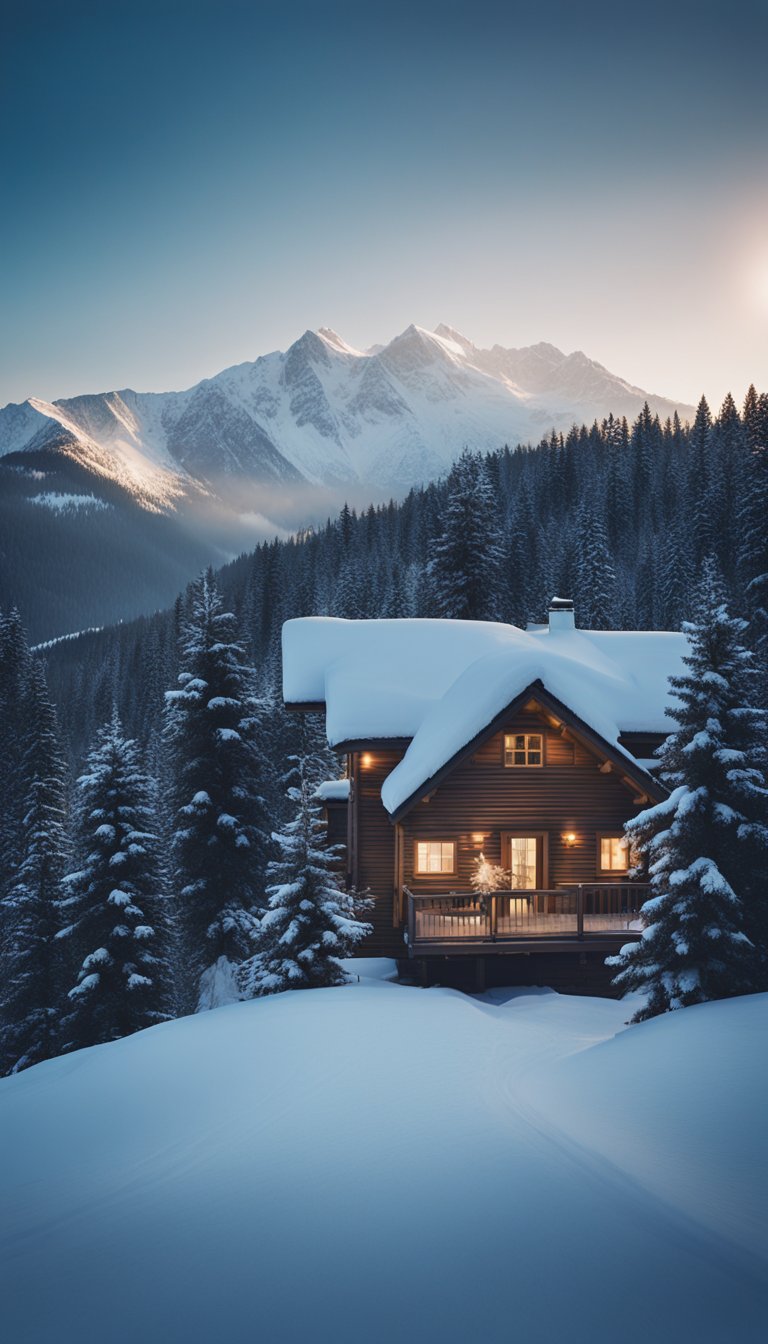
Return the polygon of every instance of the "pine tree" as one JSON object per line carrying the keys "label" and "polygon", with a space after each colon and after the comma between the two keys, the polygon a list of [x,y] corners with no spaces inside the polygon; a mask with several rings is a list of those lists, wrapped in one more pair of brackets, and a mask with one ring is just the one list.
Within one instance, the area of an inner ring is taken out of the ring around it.
{"label": "pine tree", "polygon": [[582,627],[592,629],[610,629],[612,622],[616,580],[611,559],[605,527],[596,509],[585,506],[578,521],[575,587],[576,606]]}
{"label": "pine tree", "polygon": [[25,746],[25,721],[32,662],[19,612],[14,608],[5,616],[0,615],[0,759],[3,775],[3,793],[0,811],[0,910],[20,864],[23,844],[23,819],[27,808],[29,779],[24,776],[23,761]]}
{"label": "pine tree", "polygon": [[152,783],[143,767],[135,741],[126,738],[116,712],[107,725],[101,729],[78,782],[80,802],[76,841],[81,865],[63,880],[61,910],[65,922],[59,937],[76,971],[76,983],[69,986],[61,1037],[66,1051],[119,1039],[170,1017],[172,997],[167,949],[168,915],[162,884],[158,837],[154,825],[156,804]]}
{"label": "pine tree", "polygon": [[465,450],[449,475],[448,490],[441,531],[430,547],[428,572],[431,584],[433,615],[442,617],[471,620],[496,620],[503,601],[505,546],[503,532],[498,521],[498,504],[492,489],[486,465],[481,458]]}
{"label": "pine tree", "polygon": [[706,553],[711,540],[711,520],[707,502],[710,471],[710,443],[712,428],[712,415],[706,398],[702,396],[699,402],[690,435],[688,489],[690,519],[695,541],[695,560],[700,561]]}
{"label": "pine tree", "polygon": [[191,586],[189,612],[181,631],[179,690],[167,692],[167,734],[174,782],[175,826],[172,843],[175,885],[187,983],[184,998],[188,1011],[204,1009],[236,997],[235,967],[249,952],[255,911],[264,906],[264,870],[268,846],[263,793],[266,771],[262,725],[253,669],[246,663],[233,614],[226,612],[212,571],[207,571]]}
{"label": "pine tree", "polygon": [[359,944],[373,929],[359,917],[373,903],[366,897],[345,889],[339,871],[340,849],[325,844],[325,824],[313,796],[317,781],[306,757],[293,757],[287,793],[296,813],[275,838],[281,856],[267,867],[269,907],[262,917],[255,938],[256,953],[241,969],[241,988],[247,998],[291,989],[342,985],[348,978],[341,959],[352,955]]}
{"label": "pine tree", "polygon": [[753,386],[749,388],[744,409],[744,428],[746,440],[746,451],[740,484],[738,571],[745,591],[746,611],[750,619],[750,642],[757,658],[763,704],[768,696],[768,395],[758,396]]}
{"label": "pine tree", "polygon": [[18,832],[19,863],[9,883],[4,905],[0,994],[0,1062],[3,1073],[16,1072],[57,1053],[58,1008],[57,1003],[59,969],[56,936],[59,925],[57,907],[67,852],[66,831],[66,766],[58,741],[58,726],[40,665],[30,661],[21,705],[17,707],[23,753],[18,774],[25,790],[25,805]]}
{"label": "pine tree", "polygon": [[655,614],[655,624],[663,630],[678,630],[686,614],[693,578],[692,567],[687,535],[682,525],[672,523],[669,528],[664,539],[660,555],[656,557],[656,580],[658,599]]}
{"label": "pine tree", "polygon": [[641,941],[626,946],[607,963],[617,968],[614,984],[622,990],[643,989],[649,997],[633,1020],[638,1021],[675,1008],[752,991],[760,985],[768,959],[768,906],[763,877],[768,839],[765,776],[765,718],[751,705],[752,658],[742,641],[746,622],[728,615],[713,564],[707,562],[694,621],[683,626],[691,642],[684,675],[669,679],[678,703],[671,712],[678,726],[660,751],[660,778],[670,790],[670,796],[629,823],[625,832],[650,872],[652,896],[642,909],[645,926]]}

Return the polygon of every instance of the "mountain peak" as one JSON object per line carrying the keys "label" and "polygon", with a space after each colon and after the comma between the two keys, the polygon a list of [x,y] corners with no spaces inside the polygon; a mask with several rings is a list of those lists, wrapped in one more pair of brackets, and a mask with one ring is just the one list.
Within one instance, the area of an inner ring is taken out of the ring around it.
{"label": "mountain peak", "polygon": [[432,331],[412,323],[402,332],[393,338],[384,349],[394,351],[402,349],[418,350],[432,358],[446,354],[455,355],[464,353],[463,349],[454,338],[437,331]]}
{"label": "mountain peak", "polygon": [[372,488],[401,489],[441,475],[465,446],[481,451],[508,443],[535,442],[553,426],[560,428],[612,414],[634,419],[646,399],[663,418],[677,410],[682,419],[693,419],[693,408],[652,396],[611,373],[579,351],[567,356],[546,341],[519,349],[479,348],[446,322],[431,331],[412,323],[383,348],[357,351],[329,326],[306,330],[290,348],[226,370],[183,392],[146,394],[131,392],[79,396],[52,404],[37,399],[0,411],[0,456],[40,447],[68,435],[83,470],[139,488],[163,505],[174,491],[196,488],[230,490],[233,479],[259,482],[306,481],[334,487],[352,482]]}
{"label": "mountain peak", "polygon": [[439,337],[452,342],[465,351],[469,352],[475,349],[474,343],[448,324],[440,323],[435,329],[434,334]]}
{"label": "mountain peak", "polygon": [[357,356],[361,356],[363,352],[353,347],[340,336],[336,331],[329,327],[320,326],[316,333],[326,344],[336,351]]}

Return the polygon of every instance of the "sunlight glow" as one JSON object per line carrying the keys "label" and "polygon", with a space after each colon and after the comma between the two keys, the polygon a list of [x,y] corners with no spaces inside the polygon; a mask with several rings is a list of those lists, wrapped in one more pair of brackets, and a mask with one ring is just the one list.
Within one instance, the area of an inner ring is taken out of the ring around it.
{"label": "sunlight glow", "polygon": [[743,296],[751,309],[761,314],[768,314],[768,245],[760,249],[750,250],[744,254],[741,270],[741,288]]}
{"label": "sunlight glow", "polygon": [[756,281],[754,295],[756,303],[761,312],[768,313],[768,250],[761,259],[756,272]]}

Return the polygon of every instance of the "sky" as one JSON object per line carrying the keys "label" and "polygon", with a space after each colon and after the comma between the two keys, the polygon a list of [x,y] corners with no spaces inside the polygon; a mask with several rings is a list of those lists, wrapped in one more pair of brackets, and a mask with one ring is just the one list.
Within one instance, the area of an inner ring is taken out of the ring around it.
{"label": "sky", "polygon": [[4,0],[0,58],[0,403],[129,387],[144,390],[183,388],[225,367],[289,345],[306,329],[330,325],[359,349],[390,338],[413,322],[429,328],[446,321],[481,345],[522,346],[542,340],[585,353],[649,391],[692,402],[703,392],[717,405],[729,388],[740,401],[750,381],[768,387],[768,0],[648,0],[641,6],[592,0],[371,2],[226,0]]}

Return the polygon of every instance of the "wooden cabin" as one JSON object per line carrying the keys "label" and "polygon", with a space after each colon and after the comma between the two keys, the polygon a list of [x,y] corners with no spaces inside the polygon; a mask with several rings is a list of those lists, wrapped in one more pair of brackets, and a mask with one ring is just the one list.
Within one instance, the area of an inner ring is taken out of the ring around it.
{"label": "wooden cabin", "polygon": [[287,707],[301,713],[324,713],[329,741],[344,762],[344,777],[320,787],[331,842],[345,844],[349,883],[374,895],[373,933],[360,953],[410,960],[424,983],[466,980],[468,972],[476,983],[546,983],[578,991],[607,986],[604,956],[640,934],[639,912],[648,888],[629,877],[631,860],[623,840],[623,823],[666,793],[653,774],[653,753],[670,730],[668,677],[681,671],[686,639],[678,633],[581,631],[576,626],[572,602],[554,598],[546,625],[523,629],[501,624],[439,620],[347,621],[317,617],[286,622],[283,632],[284,697]]}

